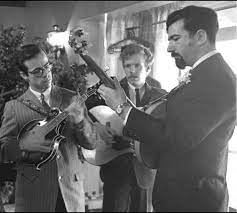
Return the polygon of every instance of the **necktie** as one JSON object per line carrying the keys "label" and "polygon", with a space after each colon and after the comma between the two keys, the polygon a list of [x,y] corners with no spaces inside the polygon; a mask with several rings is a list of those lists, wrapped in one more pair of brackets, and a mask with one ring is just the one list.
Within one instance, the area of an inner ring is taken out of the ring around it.
{"label": "necktie", "polygon": [[136,97],[136,105],[137,107],[141,107],[141,103],[140,98],[139,89],[135,89]]}
{"label": "necktie", "polygon": [[46,101],[45,102],[45,98],[44,94],[41,94],[41,99],[43,108],[45,109],[47,113],[49,113],[51,108],[50,107]]}

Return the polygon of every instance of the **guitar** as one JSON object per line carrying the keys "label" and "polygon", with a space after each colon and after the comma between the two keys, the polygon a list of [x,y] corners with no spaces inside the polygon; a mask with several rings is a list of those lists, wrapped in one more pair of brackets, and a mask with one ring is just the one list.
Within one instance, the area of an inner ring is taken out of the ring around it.
{"label": "guitar", "polygon": [[[83,38],[85,34],[81,28],[77,28],[70,31],[69,40],[69,44],[76,54],[79,54],[81,58],[85,61],[89,68],[97,75],[100,80],[101,84],[103,83],[104,85],[113,89],[115,88],[114,82],[96,63],[87,53],[88,42]],[[131,148],[119,151],[114,149],[112,149],[111,145],[107,145],[102,139],[94,150],[89,150],[81,148],[83,155],[86,161],[93,165],[100,165],[104,164],[108,162],[114,158],[124,153],[133,152]],[[118,135],[122,135],[122,123],[120,118],[113,110],[108,107],[100,106],[91,109],[90,112],[100,123],[105,125],[110,122],[111,128],[116,130]],[[128,102],[133,106],[135,105],[128,98]]]}
{"label": "guitar", "polygon": [[[140,152],[140,142],[135,141],[134,146],[126,149],[121,150],[117,150],[113,149],[111,144],[109,145],[105,143],[102,139],[97,145],[94,150],[89,150],[82,148],[82,152],[84,157],[87,162],[93,165],[99,166],[109,162],[120,155],[127,153],[135,153],[139,161],[143,163],[142,155],[141,157]],[[73,49],[75,53],[80,55],[81,57],[87,64],[91,69],[98,76],[100,80],[104,85],[113,89],[115,88],[114,82],[94,61],[91,57],[87,55],[87,50],[88,42],[83,38],[84,34],[83,29],[79,28],[80,29],[71,30],[69,38],[69,44]],[[122,119],[112,109],[107,106],[97,106],[89,110],[92,115],[102,124],[105,125],[110,122],[110,127],[115,130],[117,135],[122,135],[123,123]],[[163,103],[163,95],[161,98],[156,100],[142,108],[141,110],[145,111],[146,113],[151,114],[159,104]],[[132,107],[137,108],[128,97],[127,99],[128,102]]]}
{"label": "guitar", "polygon": [[[49,140],[51,141],[51,150],[49,153],[37,152],[29,152],[29,159],[27,159],[27,163],[35,165],[37,170],[40,170],[43,165],[48,162],[54,159],[58,151],[60,143],[65,140],[65,137],[61,135],[61,133],[65,123],[65,119],[68,117],[69,113],[66,111],[60,112],[60,110],[54,107],[51,112],[55,115],[51,118],[47,118],[43,120],[37,119],[31,121],[25,124],[18,134],[17,138],[20,144],[26,138],[30,139],[31,138],[39,138],[39,140],[45,139],[46,141]],[[98,88],[100,85],[99,83],[88,89],[86,93],[81,96],[80,95],[76,96],[76,101],[80,104],[86,101],[88,97],[96,93]]]}
{"label": "guitar", "polygon": [[[113,159],[123,154],[128,153],[134,153],[134,151],[132,148],[128,148],[120,150],[116,150],[112,148],[112,144],[107,144],[102,140],[98,142],[95,149],[91,150],[89,150],[82,148],[82,152],[84,157],[87,162],[93,165],[99,166],[107,163]],[[118,135],[122,135],[123,125],[123,120],[116,114],[117,113],[107,106],[103,105],[99,105],[90,109],[89,112],[102,124],[107,126],[109,122],[109,127],[115,130],[116,134]]]}
{"label": "guitar", "polygon": [[[99,142],[94,150],[89,150],[82,148],[82,152],[84,157],[87,162],[93,165],[100,166],[109,162],[119,156],[126,153],[132,153],[137,157],[138,161],[144,164],[143,155],[142,157],[140,143],[141,142],[134,140],[134,145],[135,146],[120,150],[116,150],[112,148],[112,144],[107,144],[103,141]],[[117,135],[122,135],[123,127],[124,127],[123,122],[123,120],[118,116],[116,112],[109,107],[107,106],[102,105],[91,108],[89,111],[101,124],[106,125],[109,123],[110,128],[111,128],[115,131]],[[164,100],[160,100],[153,103],[148,108],[148,106],[140,108],[140,110],[146,112],[144,113],[150,114],[156,117],[156,109],[157,107],[165,102]],[[145,165],[150,168],[156,168],[152,165],[156,164],[156,162],[150,163],[148,164],[145,163]],[[155,162],[155,157],[154,160]]]}

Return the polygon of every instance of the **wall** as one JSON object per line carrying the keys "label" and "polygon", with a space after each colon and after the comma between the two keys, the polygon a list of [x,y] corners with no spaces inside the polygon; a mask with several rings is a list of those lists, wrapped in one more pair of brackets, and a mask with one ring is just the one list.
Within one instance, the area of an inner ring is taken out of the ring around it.
{"label": "wall", "polygon": [[52,29],[52,25],[57,24],[63,27],[64,29],[69,28],[80,20],[120,8],[124,7],[141,2],[142,1],[77,1],[26,1],[26,7],[16,7],[0,6],[0,26],[10,26],[18,24],[24,24],[27,28],[28,32],[27,37],[27,41],[29,41],[35,36],[46,36],[47,32]]}
{"label": "wall", "polygon": [[[113,1],[113,6],[105,1],[27,1],[26,6],[28,13],[28,23],[30,23],[31,29],[31,35],[40,34],[46,34],[49,29],[50,31],[52,24],[57,24],[61,26],[65,29],[69,29],[79,20],[98,15],[108,11],[136,3],[136,1],[123,1],[121,2],[117,1]],[[39,28],[35,27],[39,25]]]}
{"label": "wall", "polygon": [[16,7],[0,6],[0,25],[6,26],[10,26],[20,24],[25,24],[26,22],[25,12],[25,8],[23,7]]}

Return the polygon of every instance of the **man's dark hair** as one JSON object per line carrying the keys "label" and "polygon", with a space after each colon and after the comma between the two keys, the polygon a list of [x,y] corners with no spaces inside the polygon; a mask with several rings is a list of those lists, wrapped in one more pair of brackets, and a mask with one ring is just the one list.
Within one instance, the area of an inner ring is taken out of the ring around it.
{"label": "man's dark hair", "polygon": [[24,74],[28,75],[28,69],[24,64],[24,62],[33,58],[40,53],[43,52],[46,54],[44,50],[37,45],[35,44],[29,44],[22,46],[19,52],[18,57],[17,63],[20,70],[20,71],[24,72]]}
{"label": "man's dark hair", "polygon": [[207,37],[210,42],[210,43],[214,44],[216,40],[216,35],[219,28],[219,26],[216,12],[212,9],[211,8],[194,6],[192,5],[193,6],[188,6],[181,9],[173,12],[169,14],[166,22],[166,29],[168,32],[168,28],[175,22],[179,20],[184,20],[184,29],[188,31],[190,35],[194,35],[199,29],[205,30],[207,34]]}
{"label": "man's dark hair", "polygon": [[133,55],[138,54],[143,54],[144,56],[146,65],[148,66],[152,65],[153,61],[153,56],[150,51],[146,50],[146,48],[140,45],[136,44],[129,44],[127,45],[126,45],[121,48],[120,59],[122,60],[122,64],[124,64],[124,60],[125,60]]}

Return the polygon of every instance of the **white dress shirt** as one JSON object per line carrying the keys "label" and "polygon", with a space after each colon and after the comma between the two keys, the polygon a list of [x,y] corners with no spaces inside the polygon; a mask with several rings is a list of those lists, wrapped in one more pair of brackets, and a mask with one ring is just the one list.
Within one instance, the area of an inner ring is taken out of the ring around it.
{"label": "white dress shirt", "polygon": [[139,93],[140,99],[141,101],[143,96],[144,96],[145,92],[145,84],[142,86],[138,88],[134,87],[133,85],[128,82],[129,87],[128,90],[129,88],[129,93],[130,99],[134,104],[135,106],[136,104],[136,94],[135,89],[139,89]]}
{"label": "white dress shirt", "polygon": [[218,51],[216,50],[212,50],[214,51],[211,51],[204,55],[200,58],[193,64],[192,69],[193,69],[201,63],[210,57],[218,53]]}
{"label": "white dress shirt", "polygon": [[[50,97],[51,87],[48,88],[48,89],[43,92],[45,98],[46,104],[47,102],[50,107],[49,101],[50,103]],[[39,102],[42,102],[41,98],[41,94],[43,93],[40,93],[34,90],[30,87],[30,91],[41,101]]]}

